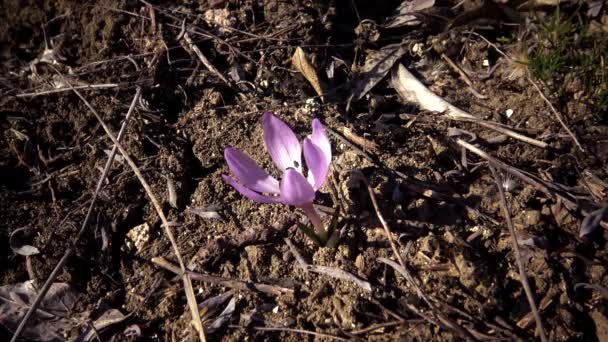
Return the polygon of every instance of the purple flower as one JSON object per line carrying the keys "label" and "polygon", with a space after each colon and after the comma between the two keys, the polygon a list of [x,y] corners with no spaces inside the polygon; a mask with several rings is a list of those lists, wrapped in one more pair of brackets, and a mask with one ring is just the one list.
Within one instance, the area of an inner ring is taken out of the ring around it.
{"label": "purple flower", "polygon": [[[246,197],[260,203],[280,203],[299,207],[303,209],[317,230],[317,234],[321,234],[319,226],[323,224],[312,206],[315,197],[315,193],[325,182],[331,162],[331,149],[330,142],[321,123],[317,118],[312,120],[312,134],[305,138],[301,146],[297,137],[288,125],[269,112],[263,115],[262,120],[265,146],[272,160],[282,173],[280,181],[271,176],[246,155],[237,149],[229,147],[225,149],[224,155],[233,177],[226,175],[222,175],[223,180],[240,193]],[[304,158],[308,169],[307,176],[304,176],[302,160],[302,145]]]}

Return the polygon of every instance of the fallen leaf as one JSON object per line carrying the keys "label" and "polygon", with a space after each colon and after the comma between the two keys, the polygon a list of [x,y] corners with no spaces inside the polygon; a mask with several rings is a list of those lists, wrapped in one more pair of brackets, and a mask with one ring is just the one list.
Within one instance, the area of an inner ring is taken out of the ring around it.
{"label": "fallen leaf", "polygon": [[212,219],[223,220],[223,218],[219,211],[221,208],[217,206],[209,206],[205,207],[195,207],[191,208],[191,207],[187,208],[187,211],[192,213],[204,219]]}
{"label": "fallen leaf", "polygon": [[600,224],[602,220],[608,213],[608,206],[604,207],[592,212],[583,219],[579,233],[579,237],[583,237],[590,234],[594,232],[595,230]]}
{"label": "fallen leaf", "polygon": [[604,0],[594,0],[588,2],[588,8],[586,13],[587,17],[597,17],[599,14],[602,8]]}
{"label": "fallen leaf", "polygon": [[387,28],[394,28],[406,26],[413,26],[417,25],[421,23],[417,15],[412,14],[431,7],[435,5],[435,0],[404,0],[396,10],[396,14],[388,18],[386,23],[384,26]]}
{"label": "fallen leaf", "polygon": [[29,256],[39,254],[40,252],[36,247],[26,244],[24,244],[18,236],[22,232],[28,229],[27,227],[23,227],[14,230],[10,235],[9,240],[9,244],[14,253],[24,256]]}
{"label": "fallen leaf", "polygon": [[[71,311],[78,296],[67,283],[53,283],[36,311],[31,317],[23,332],[22,338],[29,340],[41,341],[64,340],[68,337],[68,333],[80,324],[79,320],[73,319]],[[38,292],[31,281],[20,283],[0,286],[0,323],[12,332],[14,332],[28,309],[36,298]]]}
{"label": "fallen leaf", "polygon": [[[235,310],[236,299],[233,296],[233,292],[225,292],[227,293],[212,297],[199,304],[199,309],[207,311],[203,319],[203,323],[205,327],[205,331],[208,333],[213,333],[219,329],[228,322],[230,321]],[[229,298],[230,300],[222,312],[216,315],[223,305]]]}
{"label": "fallen leaf", "polygon": [[297,47],[295,52],[292,57],[292,63],[297,70],[305,77],[312,86],[316,92],[321,98],[322,101],[324,101],[324,86],[321,82],[314,68],[308,60],[304,51],[299,47]]}
{"label": "fallen leaf", "polygon": [[127,317],[118,310],[116,309],[109,309],[92,322],[93,327],[89,327],[88,329],[75,340],[79,342],[83,341],[87,342],[92,340],[96,337],[98,333],[107,328],[113,325],[123,322]]}
{"label": "fallen leaf", "polygon": [[417,103],[421,109],[442,113],[453,118],[457,118],[476,119],[473,115],[462,110],[454,106],[432,92],[409,72],[401,63],[398,67],[393,68],[392,79],[391,81],[392,85],[403,100],[413,103]]}
{"label": "fallen leaf", "polygon": [[355,83],[354,89],[348,100],[347,107],[347,112],[350,107],[351,101],[358,101],[383,79],[396,62],[398,60],[404,55],[407,50],[403,44],[391,44],[377,51],[370,51],[367,56],[359,78]]}
{"label": "fallen leaf", "polygon": [[218,330],[226,324],[232,319],[235,309],[236,299],[233,297],[228,304],[224,309],[217,317],[214,321],[207,325],[205,329],[208,333],[212,333]]}

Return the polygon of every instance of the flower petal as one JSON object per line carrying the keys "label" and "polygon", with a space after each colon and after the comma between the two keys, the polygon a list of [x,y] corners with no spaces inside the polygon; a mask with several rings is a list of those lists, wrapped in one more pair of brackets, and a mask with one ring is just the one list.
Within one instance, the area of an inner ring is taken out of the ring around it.
{"label": "flower petal", "polygon": [[313,119],[312,124],[312,134],[310,138],[313,144],[320,148],[324,155],[325,155],[325,159],[329,162],[331,162],[332,155],[330,142],[326,134],[324,127],[318,119]]}
{"label": "flower petal", "polygon": [[293,168],[290,168],[285,171],[281,180],[281,202],[288,205],[299,206],[306,204],[312,203],[315,197],[315,191],[302,174]]}
{"label": "flower petal", "polygon": [[282,121],[269,112],[266,112],[262,118],[262,122],[264,134],[264,141],[267,149],[274,163],[278,166],[281,171],[285,171],[289,168],[294,168],[301,172],[301,146],[296,135],[287,124]]}
{"label": "flower petal", "polygon": [[280,202],[280,196],[275,196],[273,197],[260,194],[242,185],[232,178],[226,175],[222,174],[222,177],[224,181],[233,187],[236,191],[240,193],[244,196],[254,201],[261,203],[276,203]]}
{"label": "flower petal", "polygon": [[327,176],[330,164],[330,160],[326,159],[326,156],[320,148],[312,142],[310,138],[306,138],[304,141],[304,157],[306,161],[306,164],[309,170],[308,177],[308,182],[312,185],[314,190],[321,188],[324,183]]}
{"label": "flower petal", "polygon": [[279,182],[256,164],[252,159],[239,150],[234,148],[225,148],[224,153],[225,159],[233,175],[245,186],[255,191],[262,193],[279,194],[280,190]]}

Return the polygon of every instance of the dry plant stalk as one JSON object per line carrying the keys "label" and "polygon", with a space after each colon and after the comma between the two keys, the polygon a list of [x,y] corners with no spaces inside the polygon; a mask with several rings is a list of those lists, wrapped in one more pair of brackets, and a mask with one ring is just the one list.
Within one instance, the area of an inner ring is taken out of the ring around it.
{"label": "dry plant stalk", "polygon": [[534,316],[541,341],[544,342],[548,341],[546,335],[546,334],[539,311],[537,306],[525,271],[525,267],[519,246],[516,232],[512,220],[509,208],[508,207],[501,179],[496,170],[492,165],[488,165],[491,171],[495,180],[496,185],[499,191],[501,207],[511,236],[513,248],[520,275],[520,281],[523,287],[532,312]]}
{"label": "dry plant stalk", "polygon": [[[71,245],[66,251],[49,276],[39,291],[37,296],[22,319],[14,333],[11,342],[17,341],[22,334],[26,326],[34,311],[36,311],[62,269],[77,249],[75,247],[80,240],[85,232],[91,217],[95,203],[104,181],[110,169],[117,151],[117,145],[114,146],[105,165],[101,176],[97,183],[92,199],[80,229]],[[136,104],[139,100],[141,93],[141,88],[137,88],[137,90],[116,139],[120,141],[124,135],[127,126]]]}
{"label": "dry plant stalk", "polygon": [[536,82],[529,76],[528,79],[532,84],[538,92],[539,94],[547,104],[560,124],[572,139],[577,146],[581,151],[581,152],[585,152],[583,148],[575,134],[570,129],[566,124],[564,120],[563,115],[559,112],[557,110],[549,100],[544,93],[540,88]]}
{"label": "dry plant stalk", "polygon": [[163,211],[161,206],[152,189],[137,166],[112,133],[99,114],[92,106],[82,95],[78,90],[74,89],[67,79],[56,69],[54,70],[60,75],[63,80],[83,102],[100,123],[106,134],[112,141],[118,149],[137,177],[149,198],[154,208],[157,212],[161,220],[164,231],[171,244],[179,264],[182,273],[181,275],[188,304],[192,317],[194,325],[202,342],[206,341],[204,330],[199,313],[190,277],[186,271],[185,265],[172,231],[171,227]]}
{"label": "dry plant stalk", "polygon": [[[376,214],[382,225],[394,255],[399,260],[399,265],[392,260],[381,258],[379,260],[386,263],[400,273],[415,290],[417,294],[428,306],[443,325],[457,332],[464,337],[468,338],[472,338],[471,334],[458,325],[458,324],[440,312],[438,312],[435,306],[431,302],[418,285],[407,269],[406,265],[402,257],[397,248],[388,224],[381,213],[375,196],[372,188],[367,179],[364,179],[371,200]],[[428,319],[426,320],[441,327],[439,323],[432,319]]]}

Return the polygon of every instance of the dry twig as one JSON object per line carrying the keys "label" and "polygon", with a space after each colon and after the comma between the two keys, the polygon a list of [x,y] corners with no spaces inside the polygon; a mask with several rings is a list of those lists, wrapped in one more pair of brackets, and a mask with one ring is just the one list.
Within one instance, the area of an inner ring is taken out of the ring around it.
{"label": "dry twig", "polygon": [[513,249],[520,274],[520,280],[524,288],[526,295],[528,301],[535,319],[538,331],[540,335],[541,341],[546,342],[547,338],[540,315],[538,308],[536,305],[533,293],[526,275],[524,263],[522,258],[516,233],[513,224],[505,196],[501,178],[492,165],[489,166],[489,167],[493,175],[499,192],[501,205],[512,240]]}

